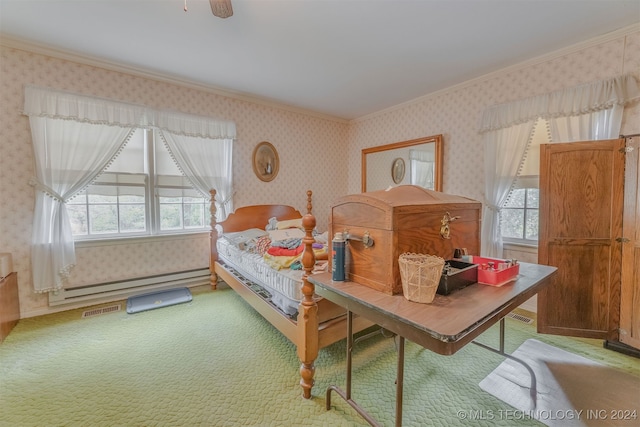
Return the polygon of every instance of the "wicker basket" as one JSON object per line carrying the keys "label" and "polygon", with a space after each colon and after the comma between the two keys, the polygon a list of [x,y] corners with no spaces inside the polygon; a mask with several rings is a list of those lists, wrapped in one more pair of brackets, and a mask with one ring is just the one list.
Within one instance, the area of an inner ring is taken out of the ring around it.
{"label": "wicker basket", "polygon": [[435,296],[443,270],[445,260],[439,256],[410,253],[404,253],[399,256],[399,266],[404,297],[410,301],[422,303],[431,303]]}

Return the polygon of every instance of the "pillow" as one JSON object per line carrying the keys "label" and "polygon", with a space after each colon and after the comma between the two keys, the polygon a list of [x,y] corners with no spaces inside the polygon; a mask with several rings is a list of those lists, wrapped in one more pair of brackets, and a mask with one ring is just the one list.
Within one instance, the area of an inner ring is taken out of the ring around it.
{"label": "pillow", "polygon": [[286,220],[277,222],[277,229],[280,230],[291,228],[302,228],[302,218],[297,218],[299,219]]}
{"label": "pillow", "polygon": [[231,244],[237,247],[242,250],[245,250],[246,246],[260,237],[264,236],[268,234],[265,230],[262,230],[257,228],[253,228],[239,232],[225,233],[223,234],[223,238],[227,239]]}
{"label": "pillow", "polygon": [[278,222],[276,217],[270,217],[267,224],[265,227],[266,232],[267,231],[276,230],[277,228],[277,222]]}
{"label": "pillow", "polygon": [[301,239],[305,236],[305,232],[300,229],[296,228],[291,228],[287,229],[268,231],[269,235],[272,241],[284,241],[290,239]]}

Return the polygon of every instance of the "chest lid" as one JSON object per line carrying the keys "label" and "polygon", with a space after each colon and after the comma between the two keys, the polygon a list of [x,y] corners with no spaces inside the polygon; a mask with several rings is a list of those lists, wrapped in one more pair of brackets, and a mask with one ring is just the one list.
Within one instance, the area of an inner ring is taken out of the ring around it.
{"label": "chest lid", "polygon": [[331,207],[332,223],[348,224],[357,218],[358,223],[366,224],[371,227],[386,228],[393,228],[399,217],[414,214],[424,214],[425,212],[446,210],[452,213],[456,210],[480,210],[482,206],[480,202],[466,197],[430,190],[414,185],[401,185],[390,189],[349,195],[337,199]]}

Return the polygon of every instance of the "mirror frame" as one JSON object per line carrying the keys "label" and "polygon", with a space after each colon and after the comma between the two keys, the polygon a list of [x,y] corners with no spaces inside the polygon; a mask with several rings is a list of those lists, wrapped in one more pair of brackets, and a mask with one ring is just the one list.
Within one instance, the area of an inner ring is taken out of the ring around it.
{"label": "mirror frame", "polygon": [[443,139],[442,134],[432,136],[394,143],[362,149],[362,157],[361,188],[362,192],[366,192],[366,180],[367,176],[366,169],[366,159],[368,154],[413,146],[428,143],[435,143],[435,165],[434,190],[442,192],[443,185]]}

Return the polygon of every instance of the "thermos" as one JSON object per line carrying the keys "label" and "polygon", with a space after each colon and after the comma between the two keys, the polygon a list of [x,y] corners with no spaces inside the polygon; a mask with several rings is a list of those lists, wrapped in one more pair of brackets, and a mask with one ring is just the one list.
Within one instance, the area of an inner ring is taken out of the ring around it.
{"label": "thermos", "polygon": [[332,277],[333,281],[345,281],[345,249],[346,243],[343,235],[341,232],[337,232],[334,237],[332,241]]}
{"label": "thermos", "polygon": [[467,250],[466,248],[455,248],[454,251],[453,258],[456,259],[461,259],[465,256],[468,255]]}

